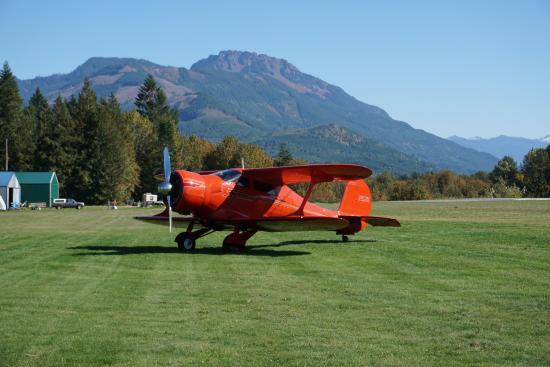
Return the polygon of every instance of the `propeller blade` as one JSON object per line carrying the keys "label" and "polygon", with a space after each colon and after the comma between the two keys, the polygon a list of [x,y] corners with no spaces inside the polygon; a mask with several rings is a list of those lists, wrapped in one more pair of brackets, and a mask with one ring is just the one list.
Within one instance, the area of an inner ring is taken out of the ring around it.
{"label": "propeller blade", "polygon": [[169,151],[167,146],[165,146],[164,151],[164,176],[165,182],[169,182],[170,178],[171,169],[171,165]]}
{"label": "propeller blade", "polygon": [[172,231],[172,215],[171,200],[171,196],[169,195],[167,196],[167,200],[169,215],[169,228],[170,234]]}
{"label": "propeller blade", "polygon": [[171,198],[170,194],[172,187],[171,183],[170,185],[171,165],[169,151],[167,146],[165,146],[163,156],[164,154],[164,180],[159,186],[159,192],[166,196],[167,204],[169,215],[169,231],[172,232],[172,217]]}

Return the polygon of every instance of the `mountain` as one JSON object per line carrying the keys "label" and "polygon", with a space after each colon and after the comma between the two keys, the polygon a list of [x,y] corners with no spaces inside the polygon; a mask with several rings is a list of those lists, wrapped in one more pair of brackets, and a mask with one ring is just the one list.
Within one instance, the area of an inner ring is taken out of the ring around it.
{"label": "mountain", "polygon": [[311,162],[319,163],[342,162],[367,165],[376,172],[389,171],[400,173],[422,172],[435,169],[434,166],[405,154],[371,139],[364,137],[338,125],[333,124],[304,129],[293,129],[280,131],[254,141],[253,142],[262,146],[274,156],[277,152],[281,144],[286,144],[293,156],[300,157]]}
{"label": "mountain", "polygon": [[[78,92],[82,86],[84,76],[88,77],[99,96],[106,96],[113,93],[125,107],[130,108],[140,85],[147,74],[152,74],[165,91],[169,102],[180,111],[180,129],[186,133],[194,133],[217,141],[227,134],[235,135],[247,142],[257,141],[267,147],[270,140],[285,135],[305,134],[304,138],[310,136],[314,127],[332,125],[339,126],[367,139],[392,152],[396,151],[404,155],[411,164],[405,171],[413,170],[417,162],[423,161],[422,167],[446,168],[459,172],[470,172],[492,169],[497,159],[489,154],[478,152],[393,119],[382,109],[362,102],[349,95],[342,89],[302,72],[285,60],[249,52],[224,51],[197,62],[190,69],[157,65],[148,61],[125,58],[92,58],[70,73],[18,81],[23,99],[28,100],[37,86],[51,102],[59,94],[68,97]],[[302,147],[311,158],[320,153],[318,160],[329,158],[323,151],[314,154],[314,147]],[[374,145],[367,144],[361,147],[369,154]],[[404,165],[400,162],[387,162],[394,167]]]}
{"label": "mountain", "polygon": [[471,138],[464,138],[456,136],[449,137],[450,140],[465,147],[488,153],[500,158],[506,155],[511,156],[520,164],[523,160],[524,156],[530,149],[546,147],[550,142],[550,135],[540,139],[530,139],[518,137],[512,137],[502,135],[494,138],[484,139],[479,137]]}

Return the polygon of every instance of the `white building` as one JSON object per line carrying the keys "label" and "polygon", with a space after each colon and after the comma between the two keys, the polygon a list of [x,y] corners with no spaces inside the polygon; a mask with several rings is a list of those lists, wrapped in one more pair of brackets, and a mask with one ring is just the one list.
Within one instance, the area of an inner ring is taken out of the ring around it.
{"label": "white building", "polygon": [[6,208],[10,207],[12,203],[20,204],[21,194],[21,188],[18,180],[14,172],[7,172],[3,171],[5,172],[0,172],[0,196],[5,204]]}

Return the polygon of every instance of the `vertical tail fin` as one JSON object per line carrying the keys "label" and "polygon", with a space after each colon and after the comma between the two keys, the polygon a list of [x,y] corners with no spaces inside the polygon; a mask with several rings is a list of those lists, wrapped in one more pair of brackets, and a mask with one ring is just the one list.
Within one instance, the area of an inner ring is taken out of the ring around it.
{"label": "vertical tail fin", "polygon": [[369,187],[363,179],[356,180],[352,180],[347,182],[340,206],[338,210],[340,216],[369,216],[371,211],[372,199],[371,193]]}

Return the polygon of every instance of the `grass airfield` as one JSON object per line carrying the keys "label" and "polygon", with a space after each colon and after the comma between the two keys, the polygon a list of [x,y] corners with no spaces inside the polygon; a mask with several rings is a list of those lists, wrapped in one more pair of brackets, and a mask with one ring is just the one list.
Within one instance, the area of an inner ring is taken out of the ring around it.
{"label": "grass airfield", "polygon": [[402,221],[402,228],[371,228],[345,243],[329,232],[282,233],[257,233],[249,242],[249,250],[240,254],[223,254],[220,245],[225,234],[219,233],[198,240],[195,254],[179,254],[168,229],[131,220],[134,215],[156,214],[160,209],[123,209],[116,211],[100,208],[30,211],[0,213],[0,366],[172,366],[194,365],[217,366],[253,365],[264,366],[375,366],[550,365],[550,201],[510,202],[444,202],[374,203],[373,215],[395,216]]}

